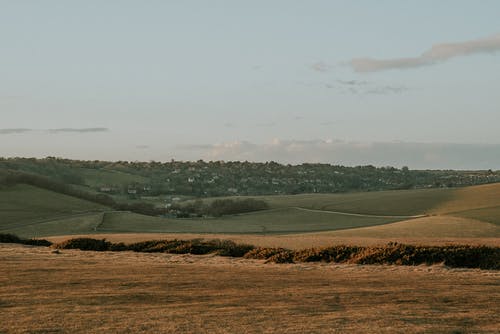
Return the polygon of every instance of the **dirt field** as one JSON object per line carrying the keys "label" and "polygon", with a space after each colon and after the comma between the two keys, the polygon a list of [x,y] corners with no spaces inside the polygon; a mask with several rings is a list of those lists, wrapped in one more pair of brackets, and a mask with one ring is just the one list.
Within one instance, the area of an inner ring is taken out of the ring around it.
{"label": "dirt field", "polygon": [[450,269],[440,266],[373,266],[310,264],[265,264],[261,261],[205,256],[135,253],[130,252],[104,253],[63,250],[60,254],[51,253],[51,249],[8,244],[0,244],[0,332],[5,333],[141,333],[178,332],[199,333],[331,333],[339,332],[362,333],[478,333],[497,333],[500,326],[500,272],[462,269]]}

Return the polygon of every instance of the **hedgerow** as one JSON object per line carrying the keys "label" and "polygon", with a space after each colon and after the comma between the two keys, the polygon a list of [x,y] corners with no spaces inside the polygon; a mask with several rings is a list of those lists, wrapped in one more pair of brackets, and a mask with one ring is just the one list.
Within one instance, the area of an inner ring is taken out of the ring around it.
{"label": "hedgerow", "polygon": [[53,243],[49,241],[44,239],[23,239],[13,234],[0,233],[0,243],[15,243],[28,245],[39,246],[51,246],[52,244]]}
{"label": "hedgerow", "polygon": [[[268,248],[256,247],[246,244],[239,244],[229,240],[206,240],[202,239],[184,240],[152,240],[129,244],[119,243],[112,243],[103,239],[81,238],[74,238],[51,246],[58,249],[77,249],[89,251],[115,251],[154,252],[178,254],[212,254],[231,257],[243,257],[247,259],[258,259],[276,263],[313,262],[366,264],[415,265],[428,264],[442,264],[451,267],[474,268],[496,270],[500,270],[500,247],[461,245],[433,246],[421,246],[392,243],[382,246],[374,246],[366,247],[342,245],[329,247],[294,250],[283,248]],[[32,245],[50,246],[52,242],[41,239],[23,239],[11,234],[0,234],[0,242],[11,243],[18,243]]]}

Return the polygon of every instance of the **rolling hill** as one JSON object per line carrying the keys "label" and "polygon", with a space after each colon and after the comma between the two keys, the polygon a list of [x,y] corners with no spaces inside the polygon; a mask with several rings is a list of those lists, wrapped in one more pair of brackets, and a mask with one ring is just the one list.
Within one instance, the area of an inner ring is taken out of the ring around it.
{"label": "rolling hill", "polygon": [[196,233],[227,234],[274,234],[325,233],[332,236],[393,237],[500,237],[500,184],[493,184],[460,188],[406,190],[339,194],[312,194],[252,197],[266,201],[271,206],[269,210],[212,218],[177,219],[147,216],[123,211],[116,211],[98,204],[27,185],[17,185],[0,189],[0,233],[15,233],[25,237],[74,234],[115,233]]}
{"label": "rolling hill", "polygon": [[42,220],[50,220],[60,217],[91,212],[107,210],[107,208],[101,205],[74,197],[43,189],[28,185],[20,184],[0,189],[0,228],[5,228],[21,224],[30,223]]}

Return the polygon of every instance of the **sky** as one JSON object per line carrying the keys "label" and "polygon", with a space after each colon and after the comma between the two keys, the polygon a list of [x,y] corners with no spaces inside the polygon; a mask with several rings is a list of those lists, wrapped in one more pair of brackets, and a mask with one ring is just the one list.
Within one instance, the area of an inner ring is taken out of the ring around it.
{"label": "sky", "polygon": [[44,157],[49,156],[91,160],[167,161],[172,160],[225,160],[274,161],[285,163],[317,162],[347,165],[406,166],[417,169],[500,169],[500,1],[328,1],[312,0],[144,1],[0,0],[0,156]]}

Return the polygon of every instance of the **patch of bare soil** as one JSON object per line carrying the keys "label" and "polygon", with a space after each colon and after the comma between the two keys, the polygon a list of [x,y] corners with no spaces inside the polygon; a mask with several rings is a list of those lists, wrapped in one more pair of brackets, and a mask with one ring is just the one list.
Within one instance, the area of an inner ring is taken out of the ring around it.
{"label": "patch of bare soil", "polygon": [[261,261],[213,256],[179,255],[157,253],[109,252],[85,252],[74,250],[62,250],[56,253],[51,248],[6,244],[0,244],[0,333],[158,333],[162,332],[183,333],[333,333],[338,332],[363,333],[497,333],[500,326],[500,272],[468,269],[451,269],[441,266],[369,266],[316,263],[286,264],[265,264]]}

